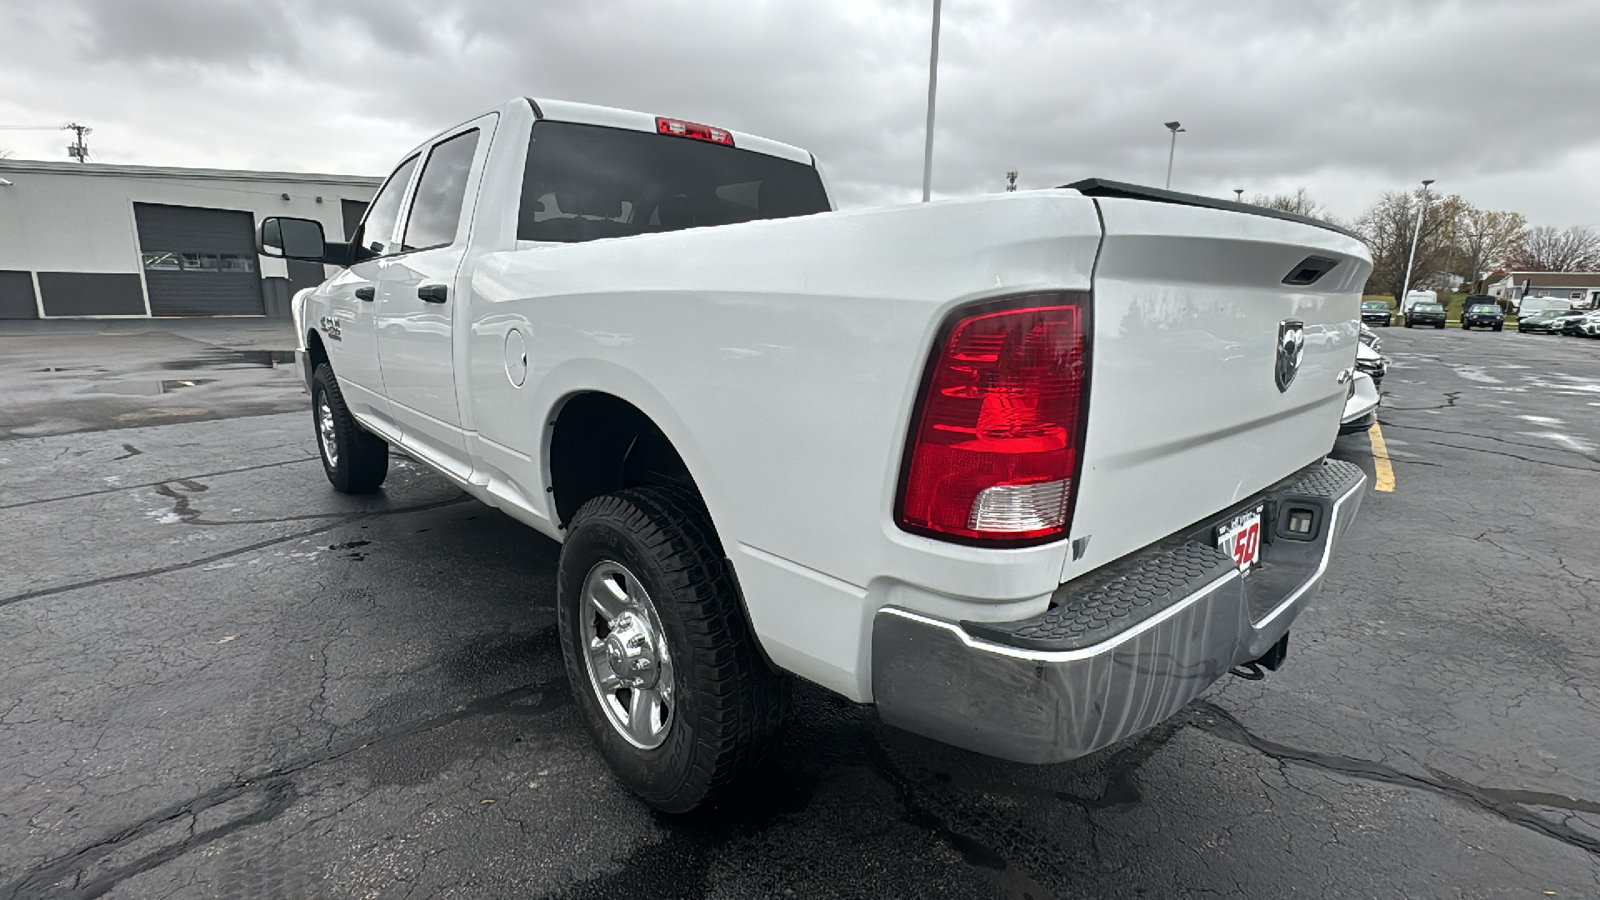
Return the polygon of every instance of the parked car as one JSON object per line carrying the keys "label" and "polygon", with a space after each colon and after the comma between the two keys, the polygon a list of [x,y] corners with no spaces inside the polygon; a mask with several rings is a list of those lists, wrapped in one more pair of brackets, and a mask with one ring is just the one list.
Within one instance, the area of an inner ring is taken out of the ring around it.
{"label": "parked car", "polygon": [[1519,301],[1517,308],[1519,318],[1530,317],[1538,313],[1552,310],[1563,314],[1573,312],[1573,302],[1567,299],[1550,297],[1525,297]]}
{"label": "parked car", "polygon": [[1501,331],[1503,327],[1505,316],[1503,311],[1499,305],[1494,303],[1477,303],[1463,306],[1463,311],[1461,319],[1461,327],[1465,330],[1469,330],[1474,327],[1490,328],[1494,331]]}
{"label": "parked car", "polygon": [[1381,352],[1382,346],[1382,340],[1375,331],[1363,322],[1359,326],[1359,338],[1360,342],[1376,351]]}
{"label": "parked car", "polygon": [[1392,325],[1393,308],[1387,301],[1377,300],[1366,300],[1361,303],[1361,321],[1364,323],[1381,325],[1387,327]]}
{"label": "parked car", "polygon": [[1430,290],[1413,290],[1407,292],[1401,301],[1400,310],[1402,315],[1407,312],[1415,305],[1419,303],[1438,303],[1438,297],[1437,292]]}
{"label": "parked car", "polygon": [[[686,812],[727,786],[773,742],[794,675],[876,709],[884,723],[981,753],[1034,764],[1077,758],[1167,720],[1235,665],[1278,668],[1293,620],[1312,601],[1367,483],[1358,466],[1328,458],[1350,394],[1361,289],[1373,266],[1355,235],[1299,217],[1097,179],[1065,188],[835,213],[812,154],[787,144],[682,120],[558,101],[518,99],[433,137],[407,154],[376,194],[349,244],[327,242],[317,221],[269,216],[259,226],[262,253],[341,267],[293,308],[321,464],[336,491],[371,492],[386,478],[390,445],[561,545],[555,589],[557,628],[577,715],[620,780],[656,809]],[[1227,354],[1194,353],[1200,341],[1225,343]]]}
{"label": "parked car", "polygon": [[1591,314],[1583,319],[1580,323],[1578,327],[1577,333],[1582,336],[1589,337],[1600,337],[1600,315]]}
{"label": "parked car", "polygon": [[1517,328],[1520,333],[1560,334],[1565,323],[1564,319],[1571,315],[1570,311],[1552,308],[1538,311],[1526,316],[1519,316]]}
{"label": "parked car", "polygon": [[1342,414],[1339,435],[1345,435],[1368,430],[1376,421],[1376,414],[1381,401],[1376,382],[1365,373],[1357,371],[1347,384],[1346,403]]}
{"label": "parked car", "polygon": [[1382,380],[1386,373],[1388,362],[1377,350],[1363,343],[1357,349],[1356,367],[1357,371],[1367,374],[1373,381],[1376,386],[1381,388]]}
{"label": "parked car", "polygon": [[1418,302],[1410,307],[1405,314],[1404,324],[1406,328],[1411,328],[1417,325],[1431,325],[1439,330],[1445,328],[1446,322],[1446,312],[1444,306],[1436,302]]}
{"label": "parked car", "polygon": [[1562,335],[1579,336],[1588,334],[1585,330],[1588,326],[1600,320],[1600,311],[1591,311],[1587,312],[1575,313],[1560,318]]}

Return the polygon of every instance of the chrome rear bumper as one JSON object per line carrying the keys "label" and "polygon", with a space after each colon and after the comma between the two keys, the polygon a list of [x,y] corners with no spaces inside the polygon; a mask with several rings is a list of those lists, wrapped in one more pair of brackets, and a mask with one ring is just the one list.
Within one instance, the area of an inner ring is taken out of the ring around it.
{"label": "chrome rear bumper", "polygon": [[[1002,625],[949,622],[891,606],[876,613],[872,638],[874,699],[884,722],[959,747],[1026,763],[1053,763],[1080,757],[1155,725],[1171,716],[1235,665],[1265,656],[1288,632],[1289,625],[1319,589],[1334,548],[1358,511],[1367,478],[1356,465],[1328,460],[1313,466],[1238,508],[1266,507],[1261,565],[1243,576],[1211,541],[1211,526],[1227,515],[1158,544],[1058,589],[1051,610],[1032,620]],[[1311,539],[1286,534],[1289,510],[1314,509],[1317,523]]]}

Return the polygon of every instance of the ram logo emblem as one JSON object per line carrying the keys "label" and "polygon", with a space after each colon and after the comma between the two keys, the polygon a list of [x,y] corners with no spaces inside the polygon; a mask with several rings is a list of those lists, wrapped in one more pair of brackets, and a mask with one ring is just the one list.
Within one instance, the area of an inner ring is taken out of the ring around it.
{"label": "ram logo emblem", "polygon": [[1286,392],[1295,379],[1303,359],[1305,346],[1304,327],[1300,320],[1288,319],[1280,322],[1278,332],[1275,371],[1275,382],[1279,392]]}

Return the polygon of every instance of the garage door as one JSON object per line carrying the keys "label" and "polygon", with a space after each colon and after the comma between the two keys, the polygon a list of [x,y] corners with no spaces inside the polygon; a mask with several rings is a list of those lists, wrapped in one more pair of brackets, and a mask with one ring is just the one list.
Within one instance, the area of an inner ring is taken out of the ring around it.
{"label": "garage door", "polygon": [[254,240],[254,218],[251,213],[231,210],[135,203],[134,208],[146,285],[153,316],[263,315],[264,311],[262,289]]}

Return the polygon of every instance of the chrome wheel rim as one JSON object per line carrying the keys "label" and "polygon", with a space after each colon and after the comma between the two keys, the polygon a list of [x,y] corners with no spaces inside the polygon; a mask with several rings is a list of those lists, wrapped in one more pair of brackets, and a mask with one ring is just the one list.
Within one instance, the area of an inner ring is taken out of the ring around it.
{"label": "chrome wheel rim", "polygon": [[333,412],[325,394],[320,397],[317,412],[318,438],[323,455],[330,468],[338,468],[338,458],[337,439]]}
{"label": "chrome wheel rim", "polygon": [[643,585],[631,571],[615,561],[604,560],[593,566],[584,581],[580,598],[580,633],[590,687],[614,730],[630,744],[641,749],[654,749],[664,742],[676,717],[673,665],[657,610]]}

